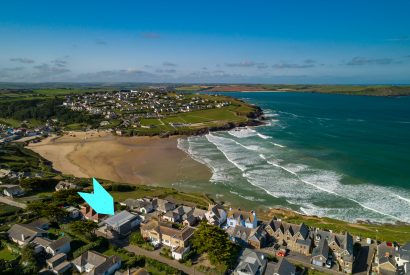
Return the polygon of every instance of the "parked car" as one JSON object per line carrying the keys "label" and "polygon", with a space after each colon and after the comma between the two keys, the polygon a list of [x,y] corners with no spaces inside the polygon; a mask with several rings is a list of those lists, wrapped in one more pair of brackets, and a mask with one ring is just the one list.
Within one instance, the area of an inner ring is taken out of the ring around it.
{"label": "parked car", "polygon": [[284,249],[280,249],[277,253],[276,255],[280,257],[285,257],[286,255],[286,250]]}

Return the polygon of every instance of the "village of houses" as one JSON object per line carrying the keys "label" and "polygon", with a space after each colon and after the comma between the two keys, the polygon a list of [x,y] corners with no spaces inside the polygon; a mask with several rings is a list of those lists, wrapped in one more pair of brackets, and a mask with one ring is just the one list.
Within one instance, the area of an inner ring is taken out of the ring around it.
{"label": "village of houses", "polygon": [[[141,119],[160,119],[170,115],[208,109],[220,108],[232,104],[228,101],[217,101],[209,99],[205,97],[185,95],[186,94],[172,94],[165,90],[155,89],[155,91],[149,90],[122,90],[114,92],[99,92],[76,95],[70,95],[66,96],[63,106],[74,111],[81,112],[85,112],[94,115],[101,115],[104,120],[100,122],[100,127],[109,127],[115,124],[117,133],[120,134],[122,129],[131,128],[155,128],[156,124],[145,124],[141,123]],[[189,126],[189,123],[175,122],[170,122],[171,127],[178,127]],[[120,124],[116,124],[112,121],[120,121]]]}
{"label": "village of houses", "polygon": [[[213,204],[206,210],[158,198],[145,198],[137,199],[129,198],[119,203],[123,210],[118,211],[112,216],[98,214],[87,204],[66,207],[70,218],[69,222],[81,219],[93,221],[98,225],[97,234],[120,246],[124,246],[127,250],[144,254],[148,257],[154,257],[177,268],[181,266],[180,262],[191,249],[190,241],[198,225],[204,222],[220,227],[226,231],[231,241],[240,245],[243,249],[234,268],[227,273],[242,275],[253,274],[257,275],[268,274],[305,274],[309,269],[331,274],[352,273],[356,264],[364,267],[360,274],[410,274],[410,244],[400,245],[352,236],[347,232],[333,232],[315,228],[310,228],[304,224],[291,224],[276,218],[268,222],[259,221],[256,212],[227,208],[221,205]],[[9,241],[21,247],[32,243],[36,253],[45,253],[47,266],[41,270],[41,274],[74,274],[78,273],[89,274],[150,274],[143,269],[124,270],[121,265],[121,257],[114,255],[108,256],[92,250],[86,251],[76,258],[69,258],[71,238],[65,235],[53,240],[48,238],[49,223],[44,217],[25,224],[14,224],[7,232]],[[134,232],[140,232],[145,241],[152,246],[154,251],[146,251],[129,243],[126,238]],[[3,196],[11,200],[15,197],[24,195],[24,191],[17,186],[3,189]],[[354,256],[355,242],[369,249],[369,255],[363,258]],[[56,192],[63,190],[79,188],[75,184],[65,181],[60,181],[55,188]],[[171,253],[171,259],[163,257],[159,252],[166,247]],[[185,273],[204,274],[187,267]]]}

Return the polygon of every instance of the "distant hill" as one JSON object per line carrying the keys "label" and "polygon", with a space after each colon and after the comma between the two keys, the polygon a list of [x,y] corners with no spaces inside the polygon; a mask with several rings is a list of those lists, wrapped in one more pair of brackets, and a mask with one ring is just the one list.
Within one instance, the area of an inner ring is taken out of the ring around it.
{"label": "distant hill", "polygon": [[253,84],[247,84],[245,85],[217,85],[199,86],[195,85],[189,86],[182,86],[175,88],[178,90],[193,90],[213,92],[222,92],[261,91],[306,92],[313,92],[335,94],[362,95],[371,96],[410,96],[410,85],[405,85],[401,86],[395,85],[371,85],[367,86],[363,85],[297,85]]}

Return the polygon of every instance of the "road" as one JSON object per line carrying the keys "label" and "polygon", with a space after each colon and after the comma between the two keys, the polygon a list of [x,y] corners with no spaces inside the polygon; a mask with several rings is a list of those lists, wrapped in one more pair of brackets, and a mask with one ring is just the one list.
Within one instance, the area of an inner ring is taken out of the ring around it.
{"label": "road", "polygon": [[136,255],[140,255],[148,257],[159,261],[173,267],[182,271],[188,274],[197,275],[205,275],[204,273],[197,271],[193,266],[189,267],[183,264],[182,264],[175,260],[169,259],[164,257],[159,254],[160,250],[159,249],[154,251],[148,251],[137,246],[133,245],[128,245],[124,247],[123,248],[130,252],[132,252],[136,254]]}
{"label": "road", "polygon": [[13,200],[3,196],[0,196],[0,202],[6,204],[20,208],[24,209],[28,206],[27,205],[23,203],[17,202]]}
{"label": "road", "polygon": [[[346,273],[339,272],[338,269],[337,264],[333,265],[332,269],[330,269],[323,267],[318,266],[311,264],[311,257],[298,253],[290,251],[286,257],[287,260],[295,264],[300,264],[306,267],[320,271],[330,274],[344,274]],[[275,256],[275,251],[270,249],[261,249],[260,252],[267,253]],[[278,257],[276,258],[280,258],[282,257]]]}

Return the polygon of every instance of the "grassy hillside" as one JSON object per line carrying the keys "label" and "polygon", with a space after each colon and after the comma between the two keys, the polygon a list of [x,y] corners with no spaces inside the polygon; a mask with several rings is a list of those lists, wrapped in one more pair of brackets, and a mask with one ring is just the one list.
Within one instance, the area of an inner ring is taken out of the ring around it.
{"label": "grassy hillside", "polygon": [[[76,112],[62,107],[64,96],[68,94],[77,94],[104,91],[112,91],[111,87],[106,89],[48,89],[26,90],[4,90],[0,91],[0,123],[15,127],[19,127],[23,121],[28,121],[28,126],[37,126],[49,119],[54,118],[58,119],[58,126],[65,130],[82,130],[90,126],[93,128],[99,128],[100,122],[105,120],[103,116],[95,115],[91,115],[85,112]],[[230,105],[225,107],[201,110],[164,115],[165,117],[159,119],[155,118],[145,119],[140,120],[142,127],[122,127],[126,135],[172,135],[193,134],[205,132],[211,129],[221,127],[231,127],[234,125],[245,124],[260,111],[257,108],[239,100],[229,97],[203,94],[199,95],[196,94],[184,93],[184,98],[189,101],[191,97],[199,97],[214,102],[230,102]],[[105,129],[120,127],[121,121],[117,119],[111,120],[109,124],[101,128]],[[168,93],[173,97],[176,93]],[[120,114],[123,110],[117,110]]]}
{"label": "grassy hillside", "polygon": [[332,230],[340,233],[348,231],[351,234],[355,236],[367,237],[383,241],[399,242],[400,244],[410,242],[410,225],[400,224],[395,225],[387,224],[352,223],[325,217],[307,216],[296,213],[292,211],[281,209],[271,209],[269,210],[262,210],[258,211],[259,217],[264,220],[270,220],[273,216],[284,219],[287,222],[298,224],[302,223],[302,222],[311,227],[315,227],[323,229]]}

